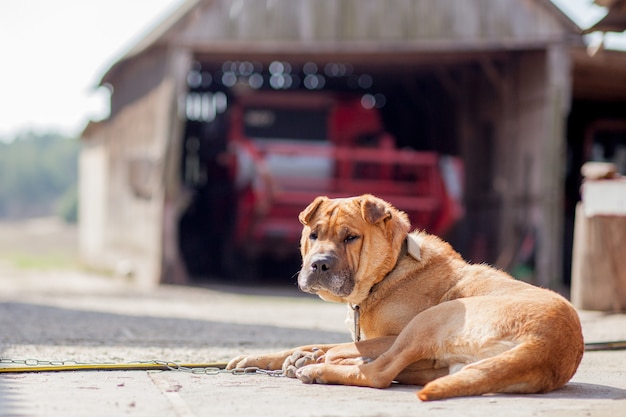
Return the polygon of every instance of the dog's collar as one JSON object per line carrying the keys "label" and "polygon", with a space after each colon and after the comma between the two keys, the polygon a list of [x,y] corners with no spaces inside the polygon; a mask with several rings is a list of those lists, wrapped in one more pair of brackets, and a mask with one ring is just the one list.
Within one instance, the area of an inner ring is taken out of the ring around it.
{"label": "dog's collar", "polygon": [[403,241],[401,249],[395,264],[392,270],[396,269],[401,260],[407,255],[409,255],[416,260],[421,261],[421,251],[417,238],[412,234],[408,234],[404,241]]}
{"label": "dog's collar", "polygon": [[[421,251],[418,242],[412,234],[408,234],[402,245],[402,247],[395,265],[393,269],[395,269],[400,261],[404,256],[409,255],[418,261],[421,260]],[[350,303],[349,305],[353,312],[354,339],[355,343],[361,341],[360,316],[360,306]],[[370,290],[370,295],[374,292],[376,288],[381,282],[385,280],[386,276],[382,280],[374,285]]]}
{"label": "dog's collar", "polygon": [[414,234],[408,234],[406,240],[405,239],[406,250],[408,254],[418,261],[421,261],[421,250],[418,242],[417,239]]}

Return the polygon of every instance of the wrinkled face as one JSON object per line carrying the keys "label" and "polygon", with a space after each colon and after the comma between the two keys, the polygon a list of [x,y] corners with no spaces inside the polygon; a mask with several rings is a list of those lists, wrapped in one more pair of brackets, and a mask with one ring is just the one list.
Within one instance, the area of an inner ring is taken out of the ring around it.
{"label": "wrinkled face", "polygon": [[381,280],[395,265],[400,249],[410,227],[406,214],[395,209],[388,203],[369,194],[358,197],[342,199],[329,199],[325,197],[319,197],[300,214],[299,219],[304,226],[301,239],[302,268],[298,277],[298,284],[302,291],[316,294],[328,301],[359,303],[367,297],[372,286]]}

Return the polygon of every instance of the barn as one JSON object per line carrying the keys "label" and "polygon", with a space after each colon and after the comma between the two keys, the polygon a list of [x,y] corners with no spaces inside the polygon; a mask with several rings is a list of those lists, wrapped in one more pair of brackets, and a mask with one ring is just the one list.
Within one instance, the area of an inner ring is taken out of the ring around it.
{"label": "barn", "polygon": [[[111,110],[108,119],[90,123],[83,132],[80,162],[80,252],[87,265],[132,276],[138,284],[183,283],[214,272],[210,264],[203,265],[201,252],[218,253],[222,236],[210,230],[232,221],[216,204],[228,207],[229,199],[220,185],[200,193],[198,185],[222,174],[194,169],[197,146],[191,139],[199,129],[218,130],[234,96],[258,97],[263,92],[296,91],[305,103],[313,103],[321,93],[367,95],[379,110],[382,125],[395,139],[398,147],[454,156],[463,162],[462,217],[443,234],[471,261],[493,263],[539,285],[558,289],[567,282],[573,205],[578,198],[579,166],[599,149],[595,142],[624,146],[626,86],[626,61],[623,53],[601,50],[591,57],[583,43],[582,30],[548,0],[280,0],[189,0],[133,47],[103,75],[100,84],[111,90]],[[301,124],[308,129],[316,129],[309,119]],[[198,216],[212,217],[203,223]]]}

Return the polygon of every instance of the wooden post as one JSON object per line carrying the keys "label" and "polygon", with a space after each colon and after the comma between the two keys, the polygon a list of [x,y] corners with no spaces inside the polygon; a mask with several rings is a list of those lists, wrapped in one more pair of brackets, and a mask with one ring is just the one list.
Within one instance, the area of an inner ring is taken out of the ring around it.
{"label": "wooden post", "polygon": [[626,179],[587,181],[583,187],[583,202],[577,205],[574,236],[571,297],[575,308],[616,312],[626,310]]}

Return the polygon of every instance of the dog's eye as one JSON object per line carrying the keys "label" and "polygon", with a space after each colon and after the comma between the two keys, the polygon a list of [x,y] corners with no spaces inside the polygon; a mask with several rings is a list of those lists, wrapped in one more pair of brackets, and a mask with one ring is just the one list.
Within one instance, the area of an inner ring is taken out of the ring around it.
{"label": "dog's eye", "polygon": [[313,240],[317,240],[318,236],[319,235],[315,232],[311,232],[309,236],[310,239]]}
{"label": "dog's eye", "polygon": [[353,235],[349,235],[344,239],[344,243],[349,243],[353,241],[354,241],[359,238],[359,236]]}

